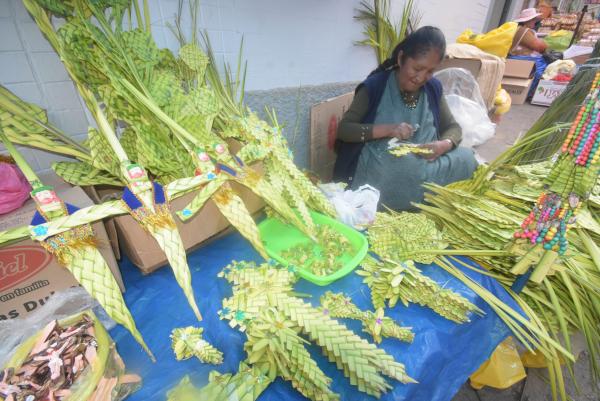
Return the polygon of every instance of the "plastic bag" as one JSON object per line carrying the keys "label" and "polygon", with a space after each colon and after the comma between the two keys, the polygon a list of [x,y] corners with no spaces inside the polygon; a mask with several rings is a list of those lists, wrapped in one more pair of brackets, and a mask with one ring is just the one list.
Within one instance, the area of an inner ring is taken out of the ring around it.
{"label": "plastic bag", "polygon": [[501,115],[505,114],[511,109],[512,100],[510,96],[507,91],[499,86],[495,96],[494,103],[495,107],[495,115]]}
{"label": "plastic bag", "polygon": [[471,386],[477,390],[487,386],[499,389],[505,389],[522,380],[526,377],[526,373],[518,352],[512,337],[508,337],[504,342],[500,343],[494,352],[488,360],[482,364],[480,368],[470,377]]}
{"label": "plastic bag", "polygon": [[444,93],[449,107],[455,119],[462,129],[463,133],[463,139],[460,146],[467,147],[472,147],[482,144],[491,138],[495,133],[496,125],[492,123],[488,115],[487,108],[479,90],[479,86],[476,80],[468,70],[460,68],[448,68],[438,72],[434,75],[442,84]]}
{"label": "plastic bag", "polygon": [[468,70],[461,68],[448,68],[435,73],[434,77],[440,81],[442,85],[444,95],[458,95],[470,99],[480,105],[485,111],[486,105],[480,90],[479,85],[475,77]]}
{"label": "plastic bag", "polygon": [[332,183],[328,184],[321,184],[320,188],[335,207],[339,220],[346,224],[358,229],[363,229],[374,222],[377,210],[377,206],[380,196],[379,190],[367,184],[360,187],[356,191],[349,190],[345,190],[345,184],[341,183]]}
{"label": "plastic bag", "polygon": [[494,136],[496,127],[491,121],[486,110],[482,108],[479,104],[472,100],[458,95],[450,95],[446,97],[448,105],[456,121],[462,127],[463,138],[460,146],[469,148],[483,144]]}
{"label": "plastic bag", "polygon": [[21,171],[15,164],[0,162],[0,214],[5,214],[17,209],[22,206],[25,201],[29,198],[31,187]]}
{"label": "plastic bag", "polygon": [[565,30],[558,30],[551,33],[542,40],[548,45],[548,49],[560,52],[564,51],[569,47],[571,40],[573,36],[573,32]]}
{"label": "plastic bag", "polygon": [[495,55],[499,57],[506,58],[512,46],[512,42],[518,28],[518,24],[514,22],[507,22],[499,27],[484,34],[476,34],[470,29],[465,30],[457,39],[457,43],[463,43],[473,45],[486,52]]}
{"label": "plastic bag", "polygon": [[557,60],[547,66],[542,76],[542,79],[547,80],[551,80],[555,78],[561,74],[569,75],[573,75],[576,68],[576,63],[572,60]]}

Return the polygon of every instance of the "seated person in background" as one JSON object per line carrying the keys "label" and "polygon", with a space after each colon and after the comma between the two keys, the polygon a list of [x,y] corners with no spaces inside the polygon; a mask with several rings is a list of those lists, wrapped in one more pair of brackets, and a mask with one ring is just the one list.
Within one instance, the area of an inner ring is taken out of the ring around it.
{"label": "seated person in background", "polygon": [[[438,28],[427,26],[419,29],[406,37],[393,51],[392,56],[371,73],[356,89],[353,102],[341,121],[337,133],[337,147],[338,155],[334,170],[334,181],[350,183],[353,190],[367,183],[381,191],[380,204],[395,210],[414,210],[413,202],[422,202],[424,198],[423,183],[429,182],[444,185],[471,177],[477,166],[472,149],[458,147],[462,137],[462,130],[454,119],[443,96],[441,83],[431,75],[443,58],[446,44],[444,36]],[[420,156],[413,154],[397,157],[388,152],[388,142],[393,137],[431,150],[433,154]]]}
{"label": "seated person in background", "polygon": [[520,13],[519,18],[515,20],[519,26],[513,40],[510,55],[525,56],[539,55],[545,52],[547,48],[546,42],[537,38],[535,31],[533,29],[542,14],[538,12],[535,8],[529,8],[524,10]]}

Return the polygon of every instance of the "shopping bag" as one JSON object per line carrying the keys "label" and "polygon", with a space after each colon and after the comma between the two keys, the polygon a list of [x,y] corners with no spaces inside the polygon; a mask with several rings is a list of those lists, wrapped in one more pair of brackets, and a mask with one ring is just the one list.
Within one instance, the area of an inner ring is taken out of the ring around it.
{"label": "shopping bag", "polygon": [[471,386],[476,389],[480,389],[486,386],[492,387],[498,389],[505,389],[520,381],[526,377],[526,373],[515,344],[513,338],[509,337],[504,342],[500,343],[489,359],[481,365],[479,369],[470,377]]}
{"label": "shopping bag", "polygon": [[457,43],[461,43],[473,45],[486,52],[495,55],[499,57],[506,58],[512,46],[513,39],[518,28],[518,24],[514,22],[507,22],[499,27],[484,34],[476,34],[470,29],[465,30],[457,39]]}

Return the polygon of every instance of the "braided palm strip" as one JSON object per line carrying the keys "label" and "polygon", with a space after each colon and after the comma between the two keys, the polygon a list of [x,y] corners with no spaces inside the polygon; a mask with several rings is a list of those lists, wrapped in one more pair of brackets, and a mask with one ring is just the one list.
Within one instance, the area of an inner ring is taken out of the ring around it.
{"label": "braided palm strip", "polygon": [[292,284],[298,280],[295,274],[285,269],[278,269],[270,268],[263,264],[257,268],[252,264],[234,263],[228,271],[219,273],[219,277],[224,277],[233,285],[233,296],[223,300],[223,304],[224,310],[228,309],[231,311],[230,316],[222,316],[230,319],[230,327],[242,326],[244,322],[240,322],[233,318],[235,311],[244,311],[245,318],[252,320],[259,315],[261,311],[271,306],[270,294],[277,293],[286,294],[293,291]]}
{"label": "braided palm strip", "polygon": [[281,313],[272,308],[266,308],[260,315],[256,322],[250,325],[247,332],[248,340],[245,345],[245,349],[248,355],[248,362],[269,367],[275,362],[277,369],[276,374],[291,382],[292,386],[309,399],[316,401],[325,401],[338,400],[339,396],[331,391],[329,387],[332,380],[323,373],[304,347],[306,341],[300,337]]}
{"label": "braided palm strip", "polygon": [[308,232],[312,233],[313,236],[316,235],[316,228],[308,209],[308,208],[300,193],[290,180],[283,178],[279,173],[278,175],[270,165],[266,172],[266,178],[272,188],[281,194],[287,194],[287,199],[289,199],[292,207],[294,207],[298,212],[304,224],[306,225]]}
{"label": "braided palm strip", "polygon": [[57,218],[45,224],[47,232],[41,235],[31,234],[32,238],[39,241],[45,239],[50,236],[58,234],[81,225],[98,221],[110,216],[125,214],[129,212],[123,201],[119,200],[115,200],[102,203],[98,205],[94,205],[78,210],[72,214],[67,216]]}
{"label": "braided palm strip", "polygon": [[416,275],[411,275],[410,279],[407,276],[407,280],[411,285],[411,290],[407,300],[430,308],[437,313],[442,316],[457,323],[463,323],[471,321],[468,316],[469,312],[474,311],[480,312],[479,308],[474,305],[461,296],[448,289],[441,288],[438,283],[427,277],[420,274]]}
{"label": "braided palm strip", "polygon": [[[157,227],[153,225],[146,228],[154,238],[166,256],[172,269],[177,282],[182,289],[187,299],[189,304],[198,320],[203,320],[195,300],[191,280],[191,275],[187,261],[185,249],[177,228],[161,227]],[[175,227],[175,222],[173,221],[172,227]]]}
{"label": "braided palm strip", "polygon": [[[137,328],[132,316],[125,303],[118,285],[112,273],[105,260],[96,247],[90,245],[86,246],[71,247],[60,259],[75,278],[86,290],[93,298],[97,300],[111,318],[126,328],[147,353],[152,356],[151,352],[145,343],[140,333]],[[46,247],[47,251],[52,247]]]}
{"label": "braided palm strip", "polygon": [[251,215],[241,198],[235,194],[229,185],[223,185],[216,193],[213,200],[220,211],[227,219],[253,246],[263,258],[268,259],[269,257],[260,238],[258,228]]}
{"label": "braided palm strip", "polygon": [[[296,213],[292,210],[286,201],[281,195],[283,188],[271,185],[273,184],[266,180],[264,176],[259,178],[241,179],[238,182],[250,189],[257,195],[260,197],[280,215],[288,221],[293,223],[300,230],[310,236],[314,236],[315,234],[314,223],[311,230],[310,226],[300,219]],[[309,220],[312,224],[312,220],[309,215]],[[257,175],[253,171],[251,175]]]}
{"label": "braided palm strip", "polygon": [[[395,338],[402,341],[411,343],[414,339],[415,336],[410,327],[400,327],[395,321],[389,317],[379,317],[374,313],[370,311],[365,311],[363,314],[362,324],[363,322],[363,331],[370,334],[376,343],[381,343],[382,337],[391,338]],[[376,328],[380,327],[380,332],[377,332]]]}
{"label": "braided palm strip", "polygon": [[223,363],[223,353],[202,338],[203,329],[190,326],[183,328],[177,328],[172,330],[171,337],[172,343],[171,345],[177,360],[185,360],[196,356],[202,363],[219,364]]}
{"label": "braided palm strip", "polygon": [[210,384],[201,389],[196,400],[243,401],[255,401],[260,395],[272,382],[276,378],[268,376],[268,369],[264,366],[248,366],[242,361],[239,366],[238,371],[235,375],[227,374],[222,374],[213,371],[209,377]]}
{"label": "braided palm strip", "polygon": [[19,227],[13,228],[0,232],[0,246],[9,243],[13,241],[20,240],[26,238],[30,236],[30,232],[28,227]]}
{"label": "braided palm strip", "polygon": [[414,340],[414,334],[410,328],[398,326],[391,318],[377,315],[371,311],[363,311],[356,306],[349,298],[340,293],[333,293],[328,291],[319,299],[322,306],[322,311],[333,318],[343,318],[361,320],[363,327],[363,331],[371,335],[376,343],[381,343],[382,337],[387,337],[396,338],[402,341],[411,342]]}
{"label": "braided palm strip", "polygon": [[167,394],[167,401],[196,401],[200,400],[221,401],[255,401],[266,388],[271,384],[274,379],[267,376],[268,371],[264,367],[254,366],[250,367],[241,361],[237,373],[233,375],[229,373],[223,374],[216,371],[212,371],[209,376],[209,383],[201,389],[197,389],[190,381],[188,376],[185,376],[176,387],[170,390]]}
{"label": "braided palm strip", "polygon": [[166,196],[170,200],[177,198],[186,194],[194,190],[203,185],[207,184],[210,180],[203,174],[195,176],[177,179],[167,184],[164,188]]}
{"label": "braided palm strip", "polygon": [[227,176],[220,174],[217,178],[209,182],[205,185],[188,205],[186,205],[182,211],[177,211],[176,213],[181,220],[185,221],[189,219],[195,215],[205,204],[220,187],[227,181]]}
{"label": "braided palm strip", "polygon": [[56,162],[52,164],[53,171],[65,181],[73,185],[85,186],[86,185],[97,185],[102,184],[119,186],[123,184],[121,180],[111,174],[107,171],[97,169],[89,164],[81,162]]}
{"label": "braided palm strip", "polygon": [[359,320],[363,320],[363,311],[359,309],[356,305],[352,303],[350,299],[341,293],[332,293],[331,291],[327,291],[324,295],[321,296],[320,300],[323,310],[333,318],[345,318]]}
{"label": "braided palm strip", "polygon": [[289,157],[281,155],[280,152],[273,152],[276,162],[280,165],[277,171],[286,171],[292,179],[298,190],[308,202],[316,210],[333,217],[336,217],[336,212],[332,205],[323,194],[320,190],[318,190],[310,180],[303,174]]}
{"label": "braided palm strip", "polygon": [[359,337],[342,325],[300,300],[283,294],[279,294],[272,297],[275,304],[288,318],[295,322],[310,339],[323,347],[330,361],[335,362],[339,369],[343,369],[344,373],[350,380],[351,384],[358,386],[359,390],[378,397],[391,388],[380,373],[384,374],[404,383],[415,382],[406,373],[403,365],[395,361],[391,356]]}

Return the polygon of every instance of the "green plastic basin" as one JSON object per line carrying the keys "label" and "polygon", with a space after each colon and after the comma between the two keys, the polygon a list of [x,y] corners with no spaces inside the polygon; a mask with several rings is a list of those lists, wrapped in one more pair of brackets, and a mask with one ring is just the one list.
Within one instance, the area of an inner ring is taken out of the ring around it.
{"label": "green plastic basin", "polygon": [[[332,218],[312,211],[311,216],[316,224],[329,226],[349,240],[353,250],[352,254],[344,253],[339,259],[342,263],[342,267],[331,274],[323,276],[316,275],[304,266],[294,266],[299,276],[317,285],[325,286],[351,273],[360,263],[366,255],[368,248],[368,243],[366,237],[352,228]],[[281,253],[299,244],[312,243],[311,239],[295,227],[285,223],[274,217],[270,217],[261,222],[258,226],[262,241],[269,256],[284,266],[290,266],[293,262],[286,260]],[[315,248],[320,250],[320,246],[315,243]]]}

